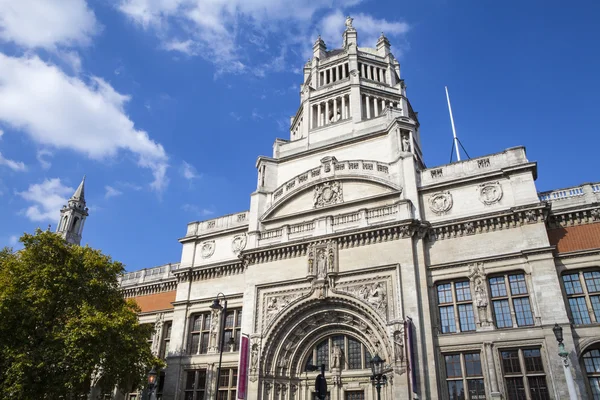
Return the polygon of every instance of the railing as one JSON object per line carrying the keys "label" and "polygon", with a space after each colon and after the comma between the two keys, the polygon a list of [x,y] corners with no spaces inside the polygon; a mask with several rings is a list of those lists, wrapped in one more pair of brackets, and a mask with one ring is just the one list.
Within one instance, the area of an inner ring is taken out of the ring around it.
{"label": "railing", "polygon": [[208,231],[227,229],[247,224],[249,222],[248,211],[232,214],[209,220],[189,223],[187,227],[186,237],[191,236],[198,235]]}
{"label": "railing", "polygon": [[265,240],[270,239],[277,238],[282,236],[282,228],[277,228],[279,229],[274,229],[266,231],[260,233],[260,240]]}
{"label": "railing", "polygon": [[172,263],[166,265],[150,268],[140,270],[126,273],[119,278],[121,286],[125,286],[155,281],[163,279],[167,279],[172,277],[172,272],[178,269],[180,265],[179,263]]}
{"label": "railing", "polygon": [[575,197],[579,197],[584,195],[584,189],[581,187],[574,187],[576,188],[563,189],[547,192],[539,193],[539,199],[542,201],[557,201],[571,198]]}
{"label": "railing", "polygon": [[389,174],[389,166],[388,164],[370,160],[348,160],[346,161],[333,161],[327,162],[316,168],[307,171],[282,184],[273,192],[272,199],[272,204],[278,203],[288,193],[308,185],[312,182],[321,178],[327,174],[335,176],[354,175],[362,175],[388,178]]}
{"label": "railing", "polygon": [[538,193],[539,200],[548,202],[567,203],[571,200],[581,202],[582,200],[587,203],[595,203],[600,201],[598,197],[600,194],[600,183],[587,183],[574,187],[566,188]]}
{"label": "railing", "polygon": [[343,224],[355,222],[360,220],[360,212],[354,212],[356,213],[352,213],[340,215],[333,218],[333,220],[332,224],[335,226]]}
{"label": "railing", "polygon": [[305,223],[302,223],[294,225],[289,226],[289,232],[290,234],[294,234],[311,231],[314,230],[315,226],[314,222],[309,222]]}

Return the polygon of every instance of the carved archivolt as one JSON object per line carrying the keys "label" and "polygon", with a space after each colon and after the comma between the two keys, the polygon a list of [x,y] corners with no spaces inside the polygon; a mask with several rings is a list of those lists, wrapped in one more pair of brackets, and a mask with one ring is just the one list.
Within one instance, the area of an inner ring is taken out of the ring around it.
{"label": "carved archivolt", "polygon": [[479,191],[479,198],[482,203],[486,205],[491,205],[496,203],[500,201],[503,195],[503,191],[501,186],[499,182],[490,182],[479,185],[478,189]]}
{"label": "carved archivolt", "polygon": [[444,191],[432,195],[429,199],[429,203],[431,211],[438,215],[442,215],[448,212],[452,208],[453,204],[453,197],[449,191]]}
{"label": "carved archivolt", "polygon": [[215,249],[215,242],[216,241],[212,240],[211,241],[207,241],[202,243],[201,248],[201,254],[202,258],[207,258],[211,257],[214,253]]}

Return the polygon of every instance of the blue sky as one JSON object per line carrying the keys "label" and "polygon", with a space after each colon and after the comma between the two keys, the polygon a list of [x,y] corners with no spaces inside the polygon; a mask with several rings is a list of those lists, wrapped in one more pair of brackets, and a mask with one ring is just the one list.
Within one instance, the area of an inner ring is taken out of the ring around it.
{"label": "blue sky", "polygon": [[84,230],[84,242],[103,250],[132,270],[180,260],[181,245],[176,240],[184,235],[187,222],[249,209],[249,195],[255,188],[257,155],[270,155],[275,137],[288,138],[287,126],[299,103],[300,71],[319,32],[330,49],[340,46],[345,14],[353,15],[360,46],[373,46],[382,29],[393,45],[413,108],[419,112],[424,158],[429,167],[450,161],[451,133],[443,85],[449,86],[458,135],[472,157],[497,152],[516,145],[526,145],[528,158],[538,162],[538,191],[600,180],[596,169],[599,131],[600,3],[592,1],[502,1],[423,0],[419,1],[170,0],[43,0],[0,1],[0,246],[13,245],[22,232],[57,224],[58,210],[86,173],[86,193],[90,214]]}

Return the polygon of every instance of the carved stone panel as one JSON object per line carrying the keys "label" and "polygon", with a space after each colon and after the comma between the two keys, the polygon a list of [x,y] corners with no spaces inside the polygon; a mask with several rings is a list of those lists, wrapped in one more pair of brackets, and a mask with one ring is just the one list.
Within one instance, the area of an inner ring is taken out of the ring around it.
{"label": "carved stone panel", "polygon": [[303,295],[303,293],[296,293],[298,292],[280,295],[265,296],[265,301],[264,316],[263,320],[264,322],[263,326],[268,326],[272,320],[290,304]]}
{"label": "carved stone panel", "polygon": [[237,235],[233,237],[232,244],[232,251],[237,255],[246,247],[247,241],[247,236],[244,232],[244,234]]}
{"label": "carved stone panel", "polygon": [[326,182],[316,185],[314,189],[313,198],[314,208],[318,208],[343,202],[343,194],[342,183],[339,181],[332,181],[330,182]]}
{"label": "carved stone panel", "polygon": [[429,199],[429,203],[431,211],[438,215],[442,215],[447,213],[451,209],[453,205],[453,197],[449,191],[444,191],[432,195]]}
{"label": "carved stone panel", "polygon": [[215,242],[216,241],[212,240],[211,241],[207,241],[201,244],[201,254],[202,258],[209,258],[214,254],[215,248]]}
{"label": "carved stone panel", "polygon": [[370,305],[378,313],[385,318],[387,318],[388,298],[387,286],[385,282],[378,281],[380,282],[365,283],[361,283],[344,286],[340,286],[338,289],[339,292],[348,294]]}
{"label": "carved stone panel", "polygon": [[325,279],[331,275],[335,275],[338,271],[338,253],[337,242],[331,241],[326,242],[310,244],[308,248],[308,268],[307,275],[315,277],[318,279]]}
{"label": "carved stone panel", "polygon": [[500,201],[503,195],[503,191],[501,186],[499,182],[490,182],[479,185],[478,189],[479,191],[479,197],[481,202],[486,205],[491,205],[496,203]]}

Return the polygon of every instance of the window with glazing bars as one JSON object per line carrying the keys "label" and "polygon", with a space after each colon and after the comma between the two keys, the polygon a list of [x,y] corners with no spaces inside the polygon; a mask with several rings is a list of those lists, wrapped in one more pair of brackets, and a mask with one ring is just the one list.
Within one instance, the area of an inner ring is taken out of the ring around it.
{"label": "window with glazing bars", "polygon": [[162,342],[160,348],[160,358],[164,359],[168,356],[170,340],[171,336],[172,325],[172,321],[168,321],[164,323],[163,327],[163,331],[162,336],[163,334]]}
{"label": "window with glazing bars", "polygon": [[446,373],[446,388],[450,400],[486,400],[484,381],[481,363],[480,353],[476,352],[467,353],[445,354],[444,357]]}
{"label": "window with glazing bars", "polygon": [[211,321],[211,313],[204,313],[202,314],[196,314],[191,317],[190,328],[190,340],[188,348],[188,354],[206,354],[208,350],[209,336]]}
{"label": "window with glazing bars", "polygon": [[203,400],[206,390],[206,369],[199,369],[195,370],[186,370],[186,378],[184,390],[184,400]]}
{"label": "window with glazing bars", "polygon": [[[520,273],[491,277],[489,280],[490,292],[492,300],[492,307],[497,328],[510,328],[515,326],[529,326],[534,325],[534,321],[526,282],[525,274]],[[517,320],[513,321],[512,312]]]}
{"label": "window with glazing bars", "polygon": [[600,323],[600,271],[594,270],[583,270],[585,271],[570,272],[563,274],[562,278],[569,307],[572,323],[579,325],[596,323]]}
{"label": "window with glazing bars", "polygon": [[232,336],[234,339],[234,345],[231,351],[239,351],[240,342],[241,338],[241,327],[242,309],[236,309],[232,310],[228,310],[225,318],[223,348],[224,351],[230,351],[229,341]]}
{"label": "window with glazing bars", "polygon": [[500,355],[507,399],[510,400],[549,400],[549,390],[546,381],[544,367],[540,348],[527,348],[523,349],[500,350]]}
{"label": "window with glazing bars", "polygon": [[441,333],[451,333],[471,331],[477,330],[476,329],[470,285],[469,281],[457,281],[437,285],[437,294],[440,317],[440,327]]}
{"label": "window with glazing bars", "polygon": [[236,400],[237,376],[237,368],[222,368],[221,371],[218,383],[218,393],[217,400]]}
{"label": "window with glazing bars", "polygon": [[307,359],[305,365],[312,364],[319,366],[324,363],[326,370],[330,370],[332,359],[332,354],[333,346],[337,345],[340,347],[342,355],[340,362],[340,369],[346,370],[361,369],[366,369],[370,367],[371,354],[361,342],[348,335],[335,335],[327,338],[321,341],[314,346]]}
{"label": "window with glazing bars", "polygon": [[591,398],[594,400],[600,400],[600,349],[596,348],[597,349],[592,349],[583,354],[583,360],[588,383],[591,394]]}

